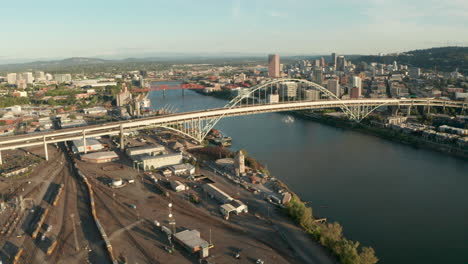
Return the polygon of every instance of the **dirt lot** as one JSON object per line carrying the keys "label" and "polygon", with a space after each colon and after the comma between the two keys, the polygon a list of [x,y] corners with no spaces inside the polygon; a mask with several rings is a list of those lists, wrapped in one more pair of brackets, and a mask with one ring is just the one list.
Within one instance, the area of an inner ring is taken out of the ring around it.
{"label": "dirt lot", "polygon": [[[198,263],[198,254],[191,254],[177,244],[174,254],[167,253],[164,247],[170,245],[167,236],[154,226],[153,221],[157,220],[163,225],[168,226],[169,203],[173,202],[173,213],[176,220],[176,230],[195,229],[200,231],[202,238],[212,243],[214,247],[210,250],[210,260],[216,263],[254,263],[258,259],[264,260],[268,263],[299,263],[294,254],[284,242],[274,227],[265,219],[252,213],[231,217],[229,221],[224,220],[219,213],[218,204],[202,194],[199,187],[182,193],[176,193],[164,184],[158,185],[153,183],[144,173],[135,171],[130,166],[121,166],[119,162],[100,164],[91,164],[78,161],[77,164],[84,173],[92,178],[93,186],[96,196],[97,213],[102,222],[113,247],[115,255],[132,263]],[[134,183],[128,183],[122,188],[114,189],[108,186],[109,179],[136,179]],[[187,200],[189,191],[201,197],[201,203],[196,205]],[[242,251],[240,260],[235,260],[234,256],[237,251]],[[187,183],[193,187],[199,183]],[[130,205],[134,205],[137,209],[132,209]],[[181,181],[186,181],[182,178],[177,179]],[[168,198],[165,193],[169,194]]]}

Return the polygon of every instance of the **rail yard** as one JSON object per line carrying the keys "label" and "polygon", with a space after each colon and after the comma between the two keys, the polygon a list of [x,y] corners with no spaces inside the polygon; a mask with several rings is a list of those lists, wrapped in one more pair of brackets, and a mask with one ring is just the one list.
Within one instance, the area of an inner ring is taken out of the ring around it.
{"label": "rail yard", "polygon": [[[34,162],[27,171],[13,177],[2,177],[0,184],[1,201],[0,222],[0,259],[6,263],[305,263],[318,257],[313,252],[321,251],[319,255],[328,254],[285,216],[279,203],[273,202],[281,199],[281,195],[272,200],[274,182],[260,183],[243,181],[249,177],[193,153],[188,150],[202,147],[169,131],[149,130],[142,133],[127,136],[124,152],[120,149],[119,140],[112,137],[103,137],[96,140],[101,153],[85,143],[84,153],[80,153],[80,145],[75,142],[59,143],[48,147],[49,161],[45,161],[42,147],[10,151],[5,151],[3,157],[5,163],[19,155],[31,156]],[[179,155],[183,164],[167,163]],[[131,154],[153,151],[145,156]],[[92,156],[86,156],[88,151],[95,152]],[[166,163],[158,168],[153,164]],[[146,166],[144,162],[153,162],[151,166]],[[205,186],[215,186],[210,190]]]}

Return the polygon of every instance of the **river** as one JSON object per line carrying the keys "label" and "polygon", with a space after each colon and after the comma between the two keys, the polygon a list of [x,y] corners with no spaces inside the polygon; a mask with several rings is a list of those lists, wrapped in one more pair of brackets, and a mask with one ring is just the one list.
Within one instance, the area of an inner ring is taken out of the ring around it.
{"label": "river", "polygon": [[[402,264],[425,263],[468,263],[468,161],[452,157],[426,149],[419,149],[372,136],[296,118],[294,123],[284,123],[284,114],[271,113],[222,119],[216,127],[233,138],[233,149],[245,149],[250,155],[266,165],[272,174],[286,183],[304,200],[310,202],[316,216],[326,217],[331,221],[338,221],[343,225],[345,236],[364,245],[373,247],[382,263],[398,263]],[[181,90],[171,90],[163,97],[162,92],[152,92],[149,97],[153,107],[159,108],[165,105],[171,105],[179,112],[218,107],[222,107],[226,101],[188,91],[182,96]]]}

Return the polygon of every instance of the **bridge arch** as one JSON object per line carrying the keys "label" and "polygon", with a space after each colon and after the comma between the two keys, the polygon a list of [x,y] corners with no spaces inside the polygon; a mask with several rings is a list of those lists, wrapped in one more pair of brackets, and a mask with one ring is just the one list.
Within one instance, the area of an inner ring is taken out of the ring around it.
{"label": "bridge arch", "polygon": [[[247,104],[249,103],[248,99],[252,97],[252,101],[255,105],[255,99],[259,100],[261,98],[255,98],[255,93],[265,89],[265,102],[267,102],[266,96],[268,87],[276,86],[276,89],[280,90],[276,85],[282,84],[291,83],[303,84],[307,86],[305,90],[299,87],[299,93],[298,100],[294,101],[308,101],[300,96],[303,91],[312,89],[307,89],[308,87],[312,88],[320,92],[320,96],[326,97],[330,100],[331,99],[339,102],[344,101],[329,90],[320,85],[305,79],[286,78],[272,79],[252,87],[245,93],[243,93],[234,98],[223,107],[229,109],[242,106],[242,102],[247,99]],[[379,105],[375,107],[362,109],[362,106],[355,106],[352,108],[348,106],[344,103],[336,105],[351,119],[359,122],[371,113],[380,107],[386,105],[386,104]],[[211,119],[202,130],[201,135],[201,139],[204,139],[214,127],[225,115],[221,115],[221,116]]]}

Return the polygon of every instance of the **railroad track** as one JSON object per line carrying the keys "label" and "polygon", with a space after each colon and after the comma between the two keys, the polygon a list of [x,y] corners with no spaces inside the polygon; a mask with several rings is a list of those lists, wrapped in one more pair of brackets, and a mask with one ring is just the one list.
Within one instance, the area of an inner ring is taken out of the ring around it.
{"label": "railroad track", "polygon": [[[147,260],[147,263],[161,263],[154,259],[155,258],[151,255],[153,254],[148,253],[146,249],[141,245],[140,244],[132,233],[125,229],[125,233],[127,233],[128,237],[133,244],[143,255]],[[122,228],[126,227],[125,226],[119,219],[115,212],[111,209],[100,195],[102,193],[94,191],[94,197],[101,202],[100,203],[109,214],[116,223]]]}
{"label": "railroad track", "polygon": [[[65,221],[68,217],[70,209],[70,206],[68,206],[69,198],[70,194],[70,182],[69,177],[65,177],[65,172],[63,169],[59,174],[61,179],[63,180],[63,183],[65,187],[65,191],[64,189],[65,194],[63,206],[62,223],[61,227],[56,239],[58,243],[56,248],[49,258],[51,259],[50,263],[57,263],[59,258],[63,255],[64,251],[65,242],[67,241],[71,233],[65,235],[66,225],[66,221]],[[57,208],[53,209],[57,210]]]}

